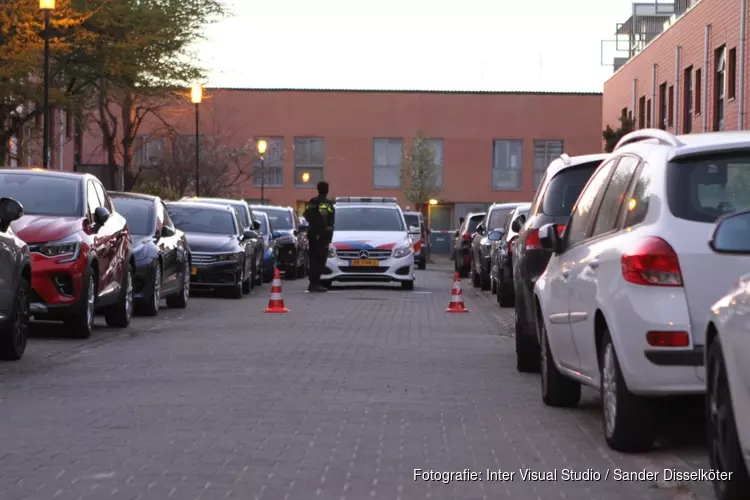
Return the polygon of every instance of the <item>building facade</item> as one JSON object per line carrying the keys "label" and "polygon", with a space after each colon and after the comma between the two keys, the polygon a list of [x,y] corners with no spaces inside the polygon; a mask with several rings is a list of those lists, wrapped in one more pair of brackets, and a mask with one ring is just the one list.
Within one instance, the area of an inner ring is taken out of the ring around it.
{"label": "building facade", "polygon": [[[640,24],[648,23],[653,29],[655,20],[664,23],[658,33],[648,37],[648,44],[636,49],[626,61],[615,61],[616,72],[603,86],[603,125],[617,129],[619,116],[627,115],[633,119],[636,128],[660,128],[677,134],[731,130],[744,130],[747,126],[745,90],[749,78],[745,69],[747,61],[743,31],[748,21],[747,0],[680,0],[668,5],[676,9],[671,16],[658,19],[656,15],[642,17]],[[621,26],[634,25],[632,18]]]}

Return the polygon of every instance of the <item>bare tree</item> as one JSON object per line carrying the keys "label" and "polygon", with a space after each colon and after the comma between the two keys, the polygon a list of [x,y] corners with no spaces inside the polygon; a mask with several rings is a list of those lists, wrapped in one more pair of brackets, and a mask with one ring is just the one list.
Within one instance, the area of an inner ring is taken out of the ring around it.
{"label": "bare tree", "polygon": [[440,166],[437,161],[436,152],[429,140],[421,130],[415,136],[405,156],[400,174],[401,178],[401,187],[405,197],[409,203],[416,205],[423,204],[429,199],[435,197],[442,191],[440,179]]}

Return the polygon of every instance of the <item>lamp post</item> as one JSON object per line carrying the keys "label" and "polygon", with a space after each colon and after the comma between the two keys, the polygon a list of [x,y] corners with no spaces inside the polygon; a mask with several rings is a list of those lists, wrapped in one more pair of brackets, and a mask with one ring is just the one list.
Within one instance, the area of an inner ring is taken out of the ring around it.
{"label": "lamp post", "polygon": [[50,43],[49,28],[51,11],[56,8],[56,0],[39,0],[39,7],[44,13],[44,70],[43,113],[43,168],[49,169],[49,160],[50,116],[49,93],[49,73]]}
{"label": "lamp post", "polygon": [[265,205],[265,198],[264,194],[265,182],[265,173],[264,156],[266,152],[267,148],[267,140],[262,139],[257,142],[257,150],[260,157],[261,169],[261,205]]}
{"label": "lamp post", "polygon": [[196,160],[195,169],[195,196],[200,197],[200,144],[199,140],[200,134],[199,121],[200,117],[199,112],[199,108],[202,101],[203,91],[201,84],[194,84],[191,88],[191,101],[195,107],[195,156]]}

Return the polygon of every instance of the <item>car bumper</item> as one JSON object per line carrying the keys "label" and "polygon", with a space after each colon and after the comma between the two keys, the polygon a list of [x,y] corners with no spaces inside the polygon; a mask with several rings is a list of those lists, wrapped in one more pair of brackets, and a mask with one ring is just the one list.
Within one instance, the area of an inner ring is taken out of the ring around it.
{"label": "car bumper", "polygon": [[292,245],[283,245],[278,250],[278,264],[283,267],[295,265],[298,263],[298,250],[296,246]]}
{"label": "car bumper", "polygon": [[391,258],[380,260],[377,267],[360,267],[352,266],[352,261],[340,259],[337,257],[329,258],[320,280],[343,282],[398,282],[413,281],[415,276],[415,256],[411,254],[400,258]]}
{"label": "car bumper", "polygon": [[134,278],[133,298],[137,301],[142,301],[153,294],[155,273],[158,262],[156,261],[152,261],[148,262],[136,262],[136,270]]}
{"label": "car bumper", "polygon": [[190,288],[215,288],[235,286],[241,282],[242,270],[239,263],[233,262],[226,262],[224,263],[200,264],[193,264],[191,271],[191,275]]}
{"label": "car bumper", "polygon": [[691,345],[685,348],[653,347],[646,342],[646,334],[650,331],[682,331],[691,332],[689,314],[684,291],[680,289],[639,288],[625,293],[623,299],[617,301],[617,306],[607,319],[614,338],[619,340],[614,342],[623,376],[630,391],[636,394],[647,396],[690,394],[701,394],[705,392],[705,383],[702,379],[701,374],[704,365],[702,345]]}
{"label": "car bumper", "polygon": [[55,319],[72,315],[76,313],[83,286],[83,278],[87,263],[85,255],[81,254],[73,262],[60,262],[66,259],[54,258],[48,258],[36,253],[31,253],[32,276],[30,302],[30,313],[37,319]]}

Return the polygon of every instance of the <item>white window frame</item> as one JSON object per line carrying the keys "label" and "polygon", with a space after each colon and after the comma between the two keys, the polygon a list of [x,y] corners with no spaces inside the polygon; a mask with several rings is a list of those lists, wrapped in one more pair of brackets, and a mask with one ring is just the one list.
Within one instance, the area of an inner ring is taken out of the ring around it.
{"label": "white window frame", "polygon": [[564,151],[564,141],[553,139],[536,139],[533,141],[534,151],[534,158],[533,171],[534,175],[533,182],[533,189],[536,191],[540,185],[546,171],[551,162],[561,156]]}
{"label": "white window frame", "polygon": [[[325,150],[325,138],[311,136],[311,137],[300,136],[294,138],[294,151],[295,187],[315,187],[318,181],[323,180],[326,155]],[[315,142],[320,142],[322,151],[319,163],[315,162],[309,148],[307,161],[302,162],[298,162],[298,149],[305,144],[310,146]],[[310,181],[306,183],[301,181],[301,175],[306,172],[310,174]]]}
{"label": "white window frame", "polygon": [[[373,139],[372,164],[372,182],[373,188],[392,189],[397,189],[401,187],[400,176],[401,168],[403,164],[404,146],[404,142],[403,138],[393,138],[382,137]],[[392,145],[400,145],[400,152],[398,164],[392,164],[388,158],[389,155],[386,152],[386,164],[378,163],[378,156],[376,152],[378,145],[386,145],[388,151]],[[392,183],[378,183],[377,176],[378,171],[387,171],[391,173],[396,180]]]}
{"label": "white window frame", "polygon": [[[520,191],[522,187],[523,155],[524,141],[521,139],[493,139],[492,160],[492,184],[493,190],[500,191]],[[509,177],[509,173],[516,178],[507,182],[503,181],[501,177]],[[500,154],[499,148],[502,144],[506,154]]]}
{"label": "white window frame", "polygon": [[151,167],[156,166],[163,162],[164,158],[164,137],[156,137],[139,135],[134,138],[133,149],[133,164],[138,167]]}
{"label": "white window frame", "polygon": [[261,160],[260,155],[255,155],[253,163],[253,186],[259,188],[263,185],[265,187],[283,187],[285,151],[284,146],[284,137],[280,136],[259,136],[254,138],[255,145],[261,140],[267,141],[267,148],[263,160],[263,171],[261,171]]}

